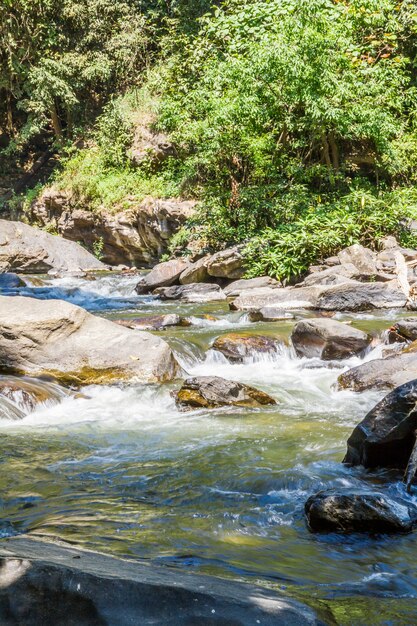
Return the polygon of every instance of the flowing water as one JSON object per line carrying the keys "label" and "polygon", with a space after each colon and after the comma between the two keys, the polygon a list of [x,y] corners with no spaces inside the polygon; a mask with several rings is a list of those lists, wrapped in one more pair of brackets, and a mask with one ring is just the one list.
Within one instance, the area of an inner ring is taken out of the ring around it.
{"label": "flowing water", "polygon": [[[61,297],[111,319],[172,312],[193,317],[194,326],[167,330],[159,333],[171,344],[185,372],[192,375],[217,375],[251,384],[271,394],[279,405],[260,409],[224,409],[178,413],[171,392],[180,385],[87,387],[83,397],[65,396],[58,405],[42,405],[23,419],[1,419],[0,426],[2,472],[0,476],[1,511],[0,536],[24,533],[64,540],[93,549],[170,566],[253,582],[286,591],[314,607],[327,607],[337,624],[412,624],[417,622],[417,566],[415,536],[312,535],[306,528],[303,512],[305,500],[320,489],[332,487],[370,487],[406,498],[399,475],[350,469],[341,464],[349,433],[384,393],[337,391],[334,385],[340,372],[360,362],[358,358],[336,363],[296,358],[287,341],[293,322],[249,324],[244,315],[229,312],[226,304],[181,305],[133,295],[137,278],[108,275],[92,281],[73,279],[50,280],[21,289],[19,293],[44,298]],[[209,348],[216,337],[230,331],[268,334],[281,339],[280,349],[272,356],[248,359],[244,364],[231,364]],[[399,312],[351,317],[356,327],[379,332],[388,327]],[[380,346],[366,355],[366,360],[380,355]],[[218,319],[203,318],[208,313]]]}

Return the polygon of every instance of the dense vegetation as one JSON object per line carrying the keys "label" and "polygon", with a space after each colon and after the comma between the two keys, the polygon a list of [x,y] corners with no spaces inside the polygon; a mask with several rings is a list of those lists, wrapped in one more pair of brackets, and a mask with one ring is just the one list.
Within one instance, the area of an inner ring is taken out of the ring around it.
{"label": "dense vegetation", "polygon": [[[417,5],[415,0],[227,0],[213,8],[209,2],[148,2],[96,0],[20,1],[2,5],[9,31],[0,35],[1,87],[4,93],[3,126],[13,139],[8,145],[9,153],[41,133],[53,133],[67,155],[56,183],[93,208],[126,206],[148,195],[168,196],[180,194],[200,200],[197,217],[174,239],[171,249],[181,251],[192,238],[204,248],[215,248],[246,241],[251,274],[267,273],[288,278],[305,270],[309,264],[357,240],[376,247],[379,237],[392,232],[407,242],[406,219],[417,216],[417,83]],[[165,133],[174,147],[171,155],[156,166],[151,159],[133,165],[129,152],[137,127],[146,122],[156,131]],[[78,151],[68,150],[68,142],[88,133],[87,147]],[[18,10],[25,15],[21,28],[14,25]]]}

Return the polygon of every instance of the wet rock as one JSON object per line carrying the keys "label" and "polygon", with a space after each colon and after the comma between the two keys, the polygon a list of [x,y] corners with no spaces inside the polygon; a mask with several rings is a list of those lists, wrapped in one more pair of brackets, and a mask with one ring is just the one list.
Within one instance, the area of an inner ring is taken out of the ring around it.
{"label": "wet rock", "polygon": [[359,392],[369,389],[391,389],[417,378],[417,353],[407,353],[393,354],[382,359],[375,359],[364,363],[347,371],[339,376],[338,381],[339,388],[344,389],[350,389]]}
{"label": "wet rock", "polygon": [[290,320],[296,318],[293,314],[282,309],[272,305],[270,306],[266,306],[261,309],[257,311],[250,311],[248,314],[250,321],[255,322],[261,321],[266,322],[272,322]]}
{"label": "wet rock", "polygon": [[256,290],[252,290],[244,292],[229,305],[232,310],[250,311],[259,310],[267,306],[273,306],[284,310],[301,309],[313,309],[317,308],[317,299],[321,292],[321,287],[304,287],[296,288],[289,287],[276,289],[266,288]]}
{"label": "wet rock", "polygon": [[71,395],[69,391],[52,382],[29,378],[21,378],[9,375],[5,376],[0,375],[0,418],[7,419],[19,419],[32,412],[36,409],[39,404],[55,404],[60,402],[67,395]]}
{"label": "wet rock", "polygon": [[310,358],[320,358],[324,360],[341,359],[347,358],[361,353],[370,345],[371,338],[364,332],[342,323],[334,320],[322,318],[300,320],[295,326],[292,332],[291,340],[298,356]]}
{"label": "wet rock", "polygon": [[287,624],[293,626],[318,626],[329,622],[326,616],[324,622],[306,605],[271,590],[205,575],[182,572],[177,569],[121,559],[38,540],[19,538],[3,539],[0,548],[0,623],[5,626],[126,626],[246,626]]}
{"label": "wet rock", "polygon": [[140,279],[135,289],[138,294],[146,294],[158,288],[172,285],[176,283],[184,270],[188,266],[188,262],[183,259],[175,259],[166,262],[160,263],[153,268],[150,272]]}
{"label": "wet rock", "polygon": [[356,283],[339,285],[332,287],[323,288],[316,302],[318,309],[342,311],[358,311],[388,308],[401,308],[406,305],[407,299],[402,290],[394,284],[388,283],[361,283]]}
{"label": "wet rock", "polygon": [[394,324],[391,330],[396,333],[397,333],[400,339],[402,338],[408,341],[417,341],[417,317],[412,318],[405,318],[400,320]]}
{"label": "wet rock", "polygon": [[137,333],[103,318],[93,316],[80,307],[58,300],[44,301],[31,298],[0,296],[0,371],[17,372],[35,376],[48,374],[62,382],[80,384],[105,383],[118,380],[136,380],[140,382],[153,382],[169,380],[176,374],[177,366],[169,346],[160,338],[145,332]]}
{"label": "wet rock", "polygon": [[245,274],[244,261],[241,252],[243,247],[239,246],[236,246],[219,252],[211,256],[207,263],[207,270],[209,275],[218,278],[239,279]]}
{"label": "wet rock", "polygon": [[228,333],[217,338],[213,344],[212,349],[222,353],[230,362],[241,362],[245,359],[258,356],[261,354],[275,354],[280,344],[277,340],[270,336],[233,333]]}
{"label": "wet rock", "polygon": [[185,381],[177,394],[176,399],[177,406],[184,410],[191,410],[197,408],[213,408],[226,405],[249,407],[257,407],[267,405],[275,405],[276,401],[266,393],[247,385],[237,382],[231,381],[218,377],[203,376],[190,378]]}
{"label": "wet rock", "polygon": [[180,284],[205,283],[209,279],[209,275],[207,269],[207,265],[208,261],[211,257],[208,255],[192,263],[190,263],[186,269],[182,272],[179,278]]}
{"label": "wet rock", "polygon": [[197,283],[193,284],[189,284],[156,289],[153,293],[163,300],[178,300],[189,303],[197,303],[226,300],[225,294],[217,284],[205,283]]}
{"label": "wet rock", "polygon": [[416,439],[417,419],[417,380],[413,380],[396,388],[381,400],[354,429],[347,443],[347,452],[343,462],[354,466],[361,465],[367,468],[382,467],[390,467],[405,470]]}
{"label": "wet rock", "polygon": [[24,282],[17,274],[5,272],[6,273],[0,273],[0,290],[7,290],[20,288],[25,286]]}
{"label": "wet rock", "polygon": [[376,255],[373,251],[359,244],[355,244],[342,250],[338,255],[341,264],[350,263],[354,265],[361,273],[371,275],[377,273],[376,260]]}
{"label": "wet rock", "polygon": [[147,316],[140,318],[129,318],[127,319],[115,320],[116,323],[129,328],[141,330],[155,330],[153,331],[163,330],[170,327],[180,326],[181,327],[189,326],[192,324],[187,319],[176,314],[167,314],[165,315]]}
{"label": "wet rock", "polygon": [[77,243],[68,241],[58,236],[55,236],[23,223],[4,220],[0,220],[0,272],[16,271],[22,273],[46,273],[52,270],[61,273],[73,271],[94,270],[108,269],[105,265]]}
{"label": "wet rock", "polygon": [[223,288],[225,294],[229,297],[235,297],[239,296],[243,292],[253,289],[265,288],[265,287],[269,288],[274,289],[281,287],[281,283],[273,278],[266,276],[250,279],[241,279],[233,282]]}
{"label": "wet rock", "polygon": [[355,532],[378,533],[407,533],[411,531],[416,521],[417,512],[404,502],[395,501],[384,494],[364,491],[344,491],[340,492],[332,490],[317,493],[308,499],[305,505],[305,512],[310,530],[320,532],[341,532],[348,533]]}

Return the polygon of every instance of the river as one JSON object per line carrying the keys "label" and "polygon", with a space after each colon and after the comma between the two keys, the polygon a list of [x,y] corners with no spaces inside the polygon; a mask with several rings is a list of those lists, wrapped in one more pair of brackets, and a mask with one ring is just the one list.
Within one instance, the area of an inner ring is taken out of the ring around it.
{"label": "river", "polygon": [[[313,535],[306,528],[303,511],[306,498],[323,488],[369,486],[406,497],[398,475],[347,468],[341,464],[350,431],[385,393],[338,391],[334,388],[339,373],[361,361],[357,358],[337,363],[297,358],[287,343],[293,322],[249,323],[244,315],[229,312],[227,304],[181,305],[133,295],[137,277],[103,276],[91,281],[75,278],[53,279],[19,290],[21,294],[44,298],[59,297],[111,319],[175,312],[193,317],[194,325],[158,333],[171,344],[185,372],[192,375],[216,375],[251,384],[275,397],[278,406],[259,409],[227,409],[179,413],[171,393],[179,383],[156,386],[127,385],[83,388],[85,397],[64,396],[59,405],[43,406],[21,420],[0,420],[2,470],[0,476],[1,512],[0,537],[23,533],[66,541],[103,552],[254,583],[280,589],[314,607],[329,606],[338,625],[416,624],[417,570],[415,536]],[[233,365],[209,349],[214,338],[229,331],[268,334],[283,340],[277,354]],[[352,319],[357,328],[381,332],[400,314],[390,311],[376,315],[336,316],[336,319]],[[367,360],[380,354],[380,346],[366,355]],[[218,319],[205,319],[206,313]]]}

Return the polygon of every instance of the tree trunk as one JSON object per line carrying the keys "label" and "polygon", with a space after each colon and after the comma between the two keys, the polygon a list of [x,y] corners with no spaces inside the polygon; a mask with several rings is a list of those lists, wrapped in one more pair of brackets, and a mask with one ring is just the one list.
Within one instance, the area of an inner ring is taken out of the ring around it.
{"label": "tree trunk", "polygon": [[6,121],[6,131],[9,137],[13,136],[14,132],[13,123],[13,114],[12,105],[11,94],[9,90],[6,90],[6,116],[7,114]]}
{"label": "tree trunk", "polygon": [[329,142],[331,150],[333,167],[337,173],[337,170],[338,172],[340,166],[339,155],[339,151],[337,143],[333,133],[330,133],[329,138]]}
{"label": "tree trunk", "polygon": [[62,141],[62,128],[60,120],[57,111],[56,107],[55,102],[53,102],[51,108],[51,121],[55,136],[59,143],[63,142]]}

